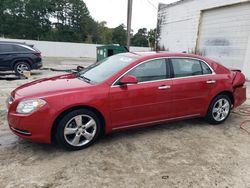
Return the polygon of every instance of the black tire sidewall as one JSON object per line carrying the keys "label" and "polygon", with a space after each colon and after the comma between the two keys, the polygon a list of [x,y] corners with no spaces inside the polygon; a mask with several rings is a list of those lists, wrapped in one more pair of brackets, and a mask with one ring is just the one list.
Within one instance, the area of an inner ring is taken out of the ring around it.
{"label": "black tire sidewall", "polygon": [[[216,96],[212,101],[210,105],[206,116],[206,120],[211,124],[215,124],[213,125],[224,123],[222,122],[226,121],[229,116],[231,112],[231,107],[232,103],[231,99],[226,95],[223,94]],[[226,99],[229,103],[230,106],[228,115],[227,116],[224,120],[220,121],[215,120],[213,116],[213,108],[215,104],[215,103],[219,100],[221,99]]]}
{"label": "black tire sidewall", "polygon": [[[93,112],[89,110],[85,109],[77,109],[79,110],[74,110],[68,113],[61,118],[56,126],[57,126],[56,128],[55,137],[59,145],[68,150],[80,150],[88,147],[94,143],[98,138],[100,134],[101,130],[101,122],[99,117]],[[96,133],[93,139],[88,143],[86,145],[80,146],[79,147],[70,145],[65,139],[64,136],[64,130],[69,120],[78,115],[82,115],[81,114],[87,115],[91,117],[96,121],[97,127]]]}
{"label": "black tire sidewall", "polygon": [[31,69],[30,65],[26,62],[20,62],[22,61],[15,63],[14,68],[15,73],[18,75],[20,75],[20,74],[17,70],[17,66],[21,64],[24,64],[29,68],[28,71],[32,70]]}

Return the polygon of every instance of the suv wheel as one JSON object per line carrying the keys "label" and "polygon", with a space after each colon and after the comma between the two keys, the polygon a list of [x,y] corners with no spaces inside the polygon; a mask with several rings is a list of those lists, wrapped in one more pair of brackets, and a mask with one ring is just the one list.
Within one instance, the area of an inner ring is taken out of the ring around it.
{"label": "suv wheel", "polygon": [[218,124],[222,123],[227,119],[230,114],[231,110],[231,103],[232,105],[230,98],[226,95],[218,95],[218,96],[214,98],[209,107],[209,109],[206,118],[207,119],[209,123],[214,124]]}
{"label": "suv wheel", "polygon": [[17,75],[22,75],[24,71],[30,71],[31,69],[30,65],[28,63],[24,62],[19,62],[15,64],[14,69],[14,70]]}
{"label": "suv wheel", "polygon": [[57,126],[55,136],[58,143],[62,146],[67,149],[74,150],[78,150],[83,149],[89,146],[96,141],[96,140],[100,134],[101,130],[101,128],[100,130],[101,124],[99,118],[96,114],[91,111],[84,109],[78,109],[80,110],[75,110],[70,112],[63,117],[59,122]]}

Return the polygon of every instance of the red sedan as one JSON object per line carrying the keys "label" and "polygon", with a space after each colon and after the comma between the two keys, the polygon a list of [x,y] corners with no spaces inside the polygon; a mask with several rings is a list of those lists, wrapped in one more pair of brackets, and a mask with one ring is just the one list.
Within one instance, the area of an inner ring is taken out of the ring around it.
{"label": "red sedan", "polygon": [[178,53],[126,53],[113,56],[90,66],[82,71],[75,74],[69,74],[35,81],[19,87],[13,91],[7,101],[8,109],[8,120],[10,128],[16,135],[28,140],[49,144],[54,136],[58,143],[66,148],[75,150],[85,148],[93,143],[102,133],[106,134],[115,131],[155,124],[168,121],[199,117],[204,117],[209,123],[216,124],[224,122],[229,116],[231,109],[241,105],[246,99],[245,76],[238,70],[230,70],[211,60],[200,56]]}

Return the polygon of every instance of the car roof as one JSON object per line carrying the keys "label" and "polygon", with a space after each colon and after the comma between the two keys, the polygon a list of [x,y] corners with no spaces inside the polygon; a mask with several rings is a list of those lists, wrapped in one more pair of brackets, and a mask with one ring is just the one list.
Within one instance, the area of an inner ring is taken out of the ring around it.
{"label": "car roof", "polygon": [[27,44],[24,42],[19,42],[5,41],[0,41],[0,44]]}
{"label": "car roof", "polygon": [[179,58],[177,57],[184,58],[192,58],[201,60],[206,62],[210,64],[216,63],[218,63],[208,58],[198,55],[194,54],[182,53],[173,52],[153,51],[149,51],[147,52],[132,52],[124,53],[128,56],[133,57],[143,60],[147,60],[157,58],[169,57]]}
{"label": "car roof", "polygon": [[154,51],[150,51],[148,52],[131,52],[127,53],[130,57],[131,55],[133,56],[137,56],[139,58],[149,58],[166,57],[186,57],[202,59],[208,59],[206,58],[198,55],[185,53],[168,52],[158,51],[159,52]]}
{"label": "car roof", "polygon": [[23,45],[31,47],[34,47],[34,45],[25,43],[26,42],[19,42],[5,41],[0,41],[0,44],[8,44],[19,45]]}
{"label": "car roof", "polygon": [[39,50],[34,47],[34,45],[30,45],[25,43],[26,42],[21,43],[23,42],[14,42],[4,41],[0,41],[0,44],[4,45],[9,44],[19,46],[21,46],[30,50],[34,52],[41,52]]}

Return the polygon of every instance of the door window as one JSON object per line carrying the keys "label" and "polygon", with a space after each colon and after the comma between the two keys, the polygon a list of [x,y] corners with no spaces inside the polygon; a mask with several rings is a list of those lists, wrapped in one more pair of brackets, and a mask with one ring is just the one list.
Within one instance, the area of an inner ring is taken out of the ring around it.
{"label": "door window", "polygon": [[3,53],[8,52],[12,52],[14,50],[13,45],[9,44],[0,44],[0,52]]}
{"label": "door window", "polygon": [[212,72],[210,68],[209,69],[208,65],[203,62],[200,62],[202,67],[203,74],[212,74]]}
{"label": "door window", "polygon": [[204,63],[198,60],[193,59],[177,58],[173,58],[175,59],[171,59],[172,64],[174,73],[174,77],[178,78],[179,77],[184,77],[200,75],[207,74],[211,74],[212,72],[208,66]]}
{"label": "door window", "polygon": [[136,67],[127,73],[127,75],[131,75],[135,76],[138,80],[138,82],[145,82],[149,81],[160,80],[168,78],[167,72],[166,61],[165,59],[158,59],[156,60],[152,60],[144,63]]}

